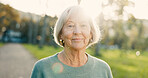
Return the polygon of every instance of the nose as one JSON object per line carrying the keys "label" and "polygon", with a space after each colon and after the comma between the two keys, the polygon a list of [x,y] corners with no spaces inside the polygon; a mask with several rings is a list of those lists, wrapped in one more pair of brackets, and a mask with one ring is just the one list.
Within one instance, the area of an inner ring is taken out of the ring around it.
{"label": "nose", "polygon": [[74,34],[81,34],[81,27],[80,29],[79,25],[76,25],[74,30]]}

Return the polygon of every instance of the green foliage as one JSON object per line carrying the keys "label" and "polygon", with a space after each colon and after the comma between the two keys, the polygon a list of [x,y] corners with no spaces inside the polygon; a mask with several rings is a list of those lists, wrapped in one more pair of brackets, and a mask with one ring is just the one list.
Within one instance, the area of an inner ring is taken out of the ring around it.
{"label": "green foliage", "polygon": [[[136,56],[136,52],[138,51],[134,50],[118,50],[120,49],[114,50],[105,50],[101,49],[101,55],[102,55],[101,57],[97,57],[97,58],[102,59],[107,62],[110,66],[112,70],[114,78],[148,78],[148,74],[147,76],[148,70],[148,52],[141,52],[140,56]],[[39,49],[38,46],[34,45],[36,46],[32,45],[24,44],[24,45],[36,58],[40,59],[45,57],[50,56],[56,53],[61,51],[64,48],[56,48],[49,46],[44,46],[43,49]],[[91,47],[86,50],[89,54],[94,56],[94,49]]]}
{"label": "green foliage", "polygon": [[3,43],[0,43],[0,47],[4,45]]}
{"label": "green foliage", "polygon": [[136,56],[136,49],[135,51],[133,50],[123,50],[126,52],[124,52],[121,50],[104,50],[103,52],[102,50],[102,55],[101,59],[102,59],[108,62],[111,67],[114,77],[115,78],[147,78],[148,76],[146,75],[148,71],[148,67],[147,69],[148,63],[147,63],[148,61],[148,52],[141,52],[141,55],[140,56]]}
{"label": "green foliage", "polygon": [[53,47],[45,46],[41,49],[38,47],[40,46],[28,44],[23,44],[25,48],[31,52],[31,54],[33,54],[35,58],[39,59],[43,59],[42,58],[50,56],[56,53],[61,51],[63,49],[61,48],[55,48]]}
{"label": "green foliage", "polygon": [[8,28],[15,29],[15,25],[20,22],[20,20],[19,13],[14,9],[8,5],[4,5],[0,3],[0,28],[4,26],[6,26]]}
{"label": "green foliage", "polygon": [[[104,4],[103,2],[102,7],[102,9],[107,10],[106,7],[119,7],[112,11],[117,15],[113,16],[118,19],[113,19],[113,17],[106,16],[103,12],[102,12],[98,18],[99,25],[101,25],[101,27],[99,27],[103,30],[102,37],[103,35],[103,40],[100,42],[104,45],[110,46],[113,45],[119,45],[117,46],[121,49],[132,49],[147,50],[147,48],[148,44],[145,43],[148,43],[147,36],[146,34],[148,33],[147,30],[147,26],[148,25],[144,24],[148,22],[148,20],[144,20],[135,18],[134,15],[131,14],[126,12],[125,7],[134,7],[134,2],[130,0],[108,0],[108,2]],[[124,13],[127,13],[128,20],[124,20]],[[105,19],[105,17],[108,17],[108,19]]]}

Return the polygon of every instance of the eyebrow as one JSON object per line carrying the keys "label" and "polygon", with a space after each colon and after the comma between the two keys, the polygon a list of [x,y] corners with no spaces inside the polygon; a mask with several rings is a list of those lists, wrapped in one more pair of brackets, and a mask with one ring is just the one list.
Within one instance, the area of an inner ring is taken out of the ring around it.
{"label": "eyebrow", "polygon": [[[87,21],[80,21],[80,23],[89,22]],[[68,21],[65,23],[70,22],[74,23],[74,22],[70,20],[71,21]]]}
{"label": "eyebrow", "polygon": [[70,20],[70,21],[65,22],[67,23],[74,23],[74,22]]}

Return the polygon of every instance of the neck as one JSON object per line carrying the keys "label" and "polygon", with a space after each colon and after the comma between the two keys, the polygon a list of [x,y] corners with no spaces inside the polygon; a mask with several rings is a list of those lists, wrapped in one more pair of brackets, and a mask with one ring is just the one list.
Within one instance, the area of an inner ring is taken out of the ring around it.
{"label": "neck", "polygon": [[85,53],[85,49],[79,50],[72,50],[68,48],[64,48],[64,50],[60,53],[59,53],[58,57],[60,61],[69,66],[75,67],[79,67],[83,65],[87,62],[87,55]]}

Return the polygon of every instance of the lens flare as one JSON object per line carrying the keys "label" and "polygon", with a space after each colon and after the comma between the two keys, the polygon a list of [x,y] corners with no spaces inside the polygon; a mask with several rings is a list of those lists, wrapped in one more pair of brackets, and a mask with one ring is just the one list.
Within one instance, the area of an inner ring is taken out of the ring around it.
{"label": "lens flare", "polygon": [[137,51],[136,54],[136,56],[140,56],[140,51]]}
{"label": "lens flare", "polygon": [[60,63],[54,63],[52,67],[53,72],[56,73],[62,73],[63,71],[63,65]]}

